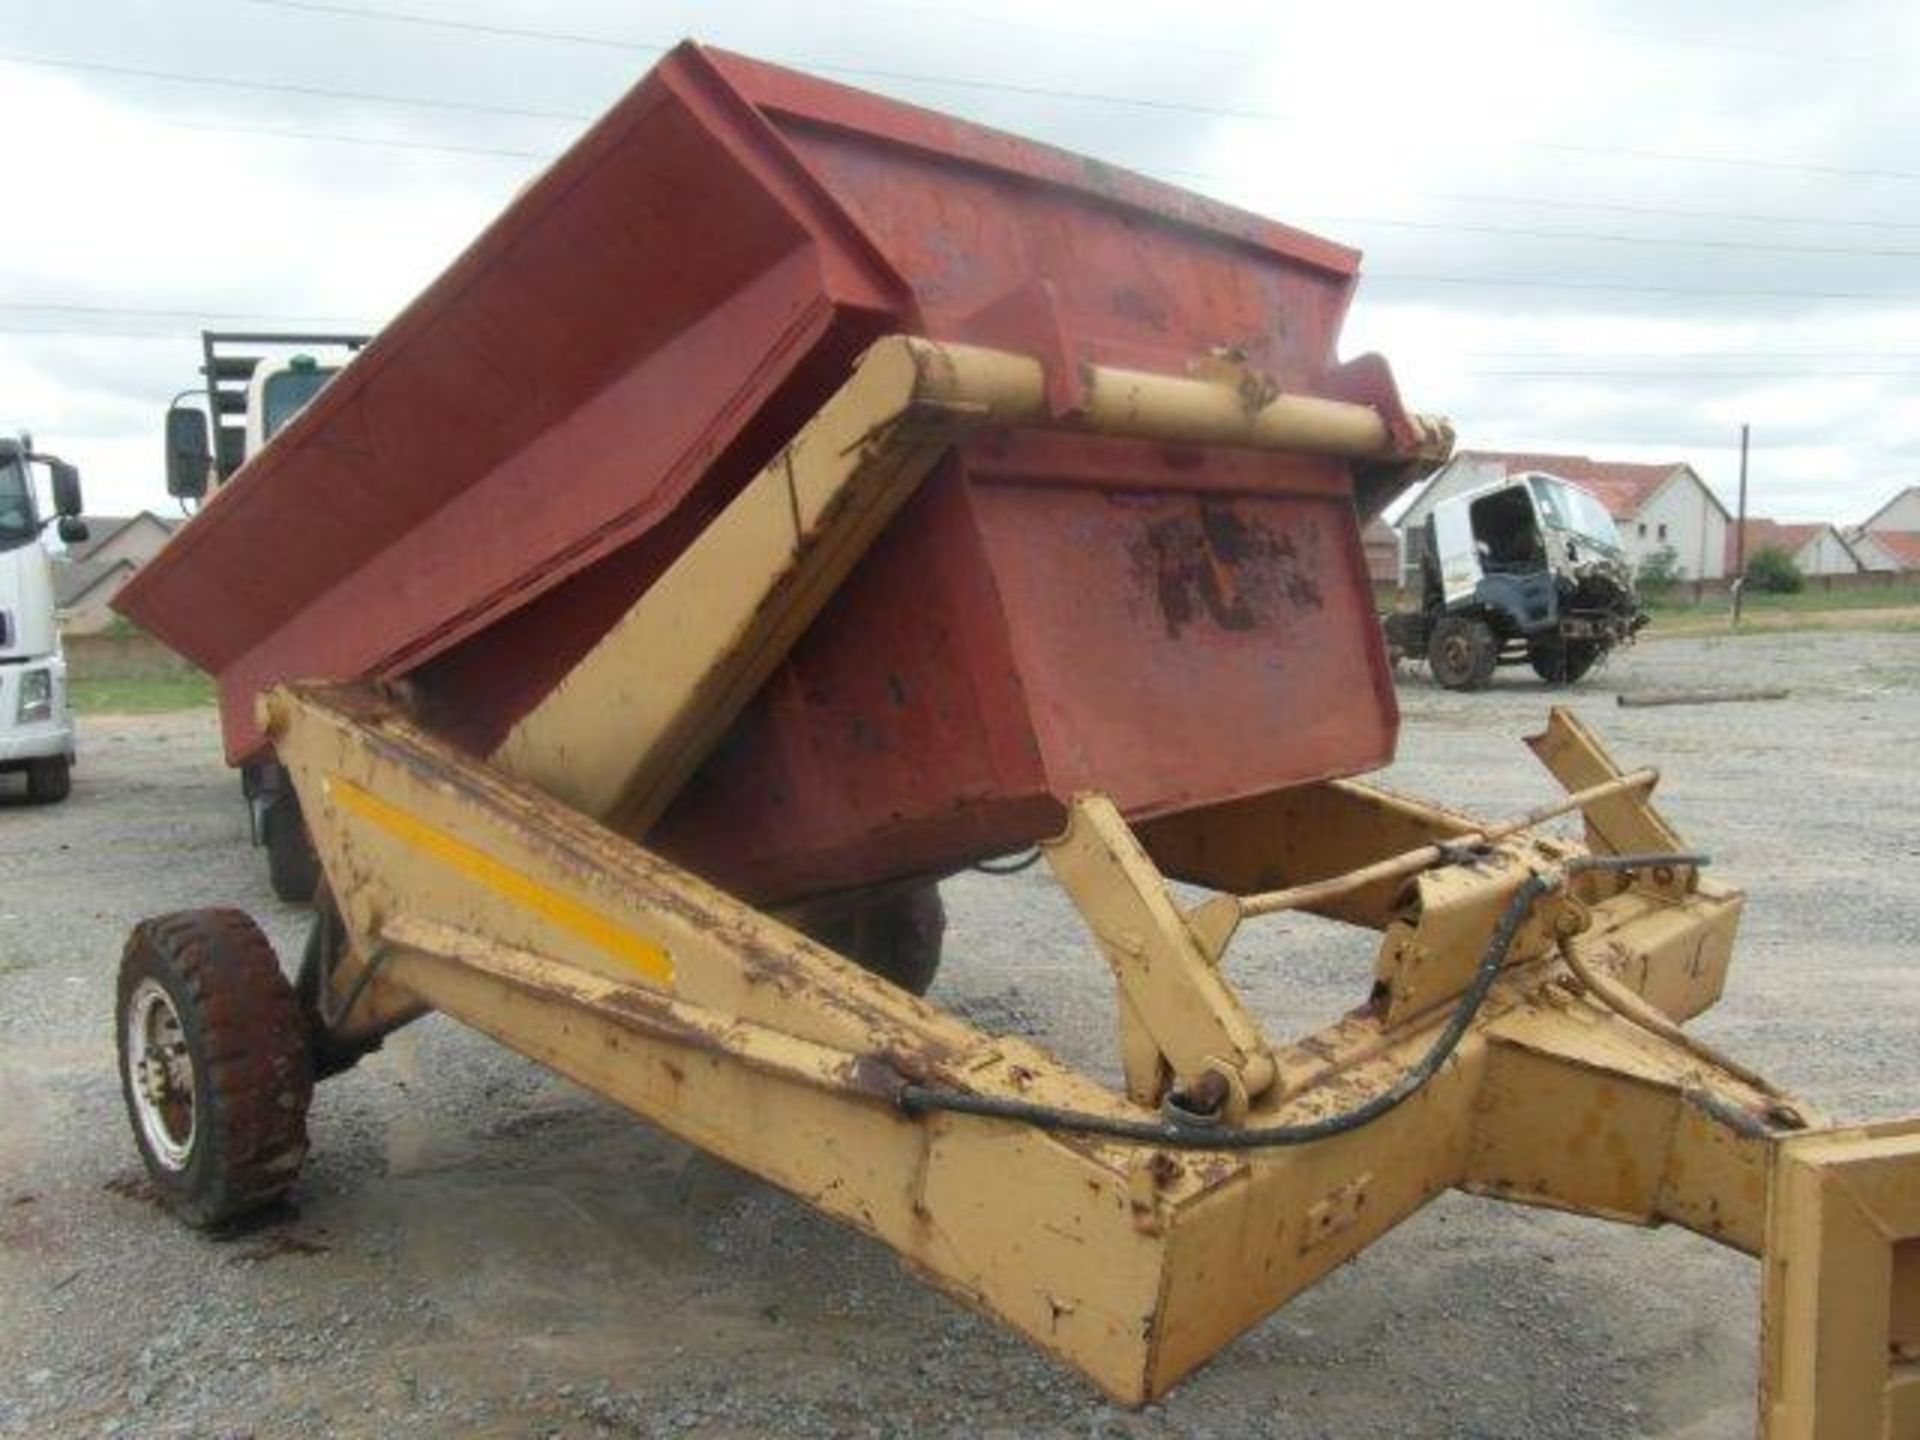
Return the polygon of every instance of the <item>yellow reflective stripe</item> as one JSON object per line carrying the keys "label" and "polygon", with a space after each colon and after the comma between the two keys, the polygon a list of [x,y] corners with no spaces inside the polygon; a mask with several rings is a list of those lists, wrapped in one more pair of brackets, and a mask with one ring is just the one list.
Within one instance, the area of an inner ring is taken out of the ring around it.
{"label": "yellow reflective stripe", "polygon": [[400,808],[342,777],[326,777],[328,794],[349,811],[403,842],[469,877],[510,902],[540,915],[543,919],[615,957],[664,985],[671,985],[674,971],[670,953],[599,911],[532,878],[448,832]]}

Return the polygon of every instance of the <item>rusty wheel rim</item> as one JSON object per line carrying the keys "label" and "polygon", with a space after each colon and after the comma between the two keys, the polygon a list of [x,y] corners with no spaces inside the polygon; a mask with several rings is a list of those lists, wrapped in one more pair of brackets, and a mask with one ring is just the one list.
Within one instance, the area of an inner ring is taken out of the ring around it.
{"label": "rusty wheel rim", "polygon": [[126,1011],[126,1059],[128,1086],[141,1132],[154,1158],[169,1170],[185,1168],[197,1133],[196,1086],[192,1060],[179,1014],[166,990],[153,979],[144,979],[133,992]]}

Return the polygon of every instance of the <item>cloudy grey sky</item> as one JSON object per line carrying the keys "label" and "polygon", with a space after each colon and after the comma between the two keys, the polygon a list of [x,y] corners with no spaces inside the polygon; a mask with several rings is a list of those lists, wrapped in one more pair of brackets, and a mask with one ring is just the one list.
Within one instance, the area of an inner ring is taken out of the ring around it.
{"label": "cloudy grey sky", "polygon": [[1309,228],[1365,250],[1365,280],[1342,347],[1388,354],[1412,405],[1453,415],[1465,445],[1692,461],[1731,504],[1739,423],[1754,424],[1753,510],[1781,518],[1860,519],[1897,486],[1920,481],[1920,87],[1920,6],[1887,0],[1823,3],[1383,3],[1379,0],[1006,3],[1002,0],[544,0],[0,0],[1,154],[13,212],[0,237],[0,428],[22,428],[83,466],[93,509],[161,508],[160,413],[193,380],[201,324],[374,328],[432,276],[527,178],[674,42],[689,35],[1063,145]]}

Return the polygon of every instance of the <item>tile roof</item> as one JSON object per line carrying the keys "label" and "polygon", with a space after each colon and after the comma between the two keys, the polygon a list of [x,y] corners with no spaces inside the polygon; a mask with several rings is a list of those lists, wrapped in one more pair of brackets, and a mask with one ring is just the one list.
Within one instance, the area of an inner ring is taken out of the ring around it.
{"label": "tile roof", "polygon": [[1868,538],[1879,545],[1891,558],[1895,559],[1903,570],[1920,570],[1920,531],[1875,530],[1868,533]]}
{"label": "tile roof", "polygon": [[[1745,523],[1745,557],[1750,558],[1761,550],[1771,546],[1793,556],[1831,527],[1826,522],[1784,523],[1758,517],[1749,517]],[[1737,537],[1734,527],[1729,527],[1725,552],[1727,568],[1731,571],[1735,564]]]}

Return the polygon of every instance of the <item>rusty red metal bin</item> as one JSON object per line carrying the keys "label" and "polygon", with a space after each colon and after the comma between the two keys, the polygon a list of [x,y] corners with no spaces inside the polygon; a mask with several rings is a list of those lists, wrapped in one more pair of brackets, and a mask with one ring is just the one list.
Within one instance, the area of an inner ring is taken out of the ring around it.
{"label": "rusty red metal bin", "polygon": [[[261,753],[253,697],[281,678],[408,678],[440,729],[484,753],[577,661],[839,384],[864,346],[892,331],[991,345],[1040,357],[1054,407],[1070,413],[1084,364],[1178,373],[1227,352],[1290,392],[1368,402],[1396,429],[1411,425],[1379,360],[1336,363],[1337,331],[1355,284],[1358,256],[1348,249],[1060,151],[746,59],[684,45],[668,56],[514,203],[121,593],[120,609],[218,676],[229,759]],[[950,870],[1049,833],[1072,792],[1097,786],[1138,817],[1384,765],[1398,722],[1359,541],[1359,519],[1385,503],[1384,483],[1338,459],[1024,431],[986,434],[956,450],[895,522],[648,840],[734,891],[767,903]]]}

